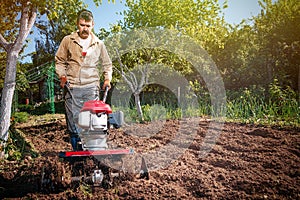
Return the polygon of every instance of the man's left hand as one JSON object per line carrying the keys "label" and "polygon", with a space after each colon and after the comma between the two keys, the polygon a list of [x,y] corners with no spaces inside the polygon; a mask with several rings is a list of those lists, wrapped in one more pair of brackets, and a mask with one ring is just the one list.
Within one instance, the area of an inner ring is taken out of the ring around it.
{"label": "man's left hand", "polygon": [[104,91],[106,87],[108,87],[108,91],[111,87],[110,80],[106,79],[106,81],[105,79],[102,87],[102,88]]}

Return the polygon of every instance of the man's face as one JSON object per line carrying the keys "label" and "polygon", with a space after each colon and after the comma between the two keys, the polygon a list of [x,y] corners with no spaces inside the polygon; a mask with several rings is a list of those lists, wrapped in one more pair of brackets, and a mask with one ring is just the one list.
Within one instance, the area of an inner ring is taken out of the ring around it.
{"label": "man's face", "polygon": [[78,26],[79,32],[79,36],[83,39],[89,38],[88,37],[92,30],[94,26],[94,22],[92,21],[86,21],[83,19],[79,19],[77,26]]}

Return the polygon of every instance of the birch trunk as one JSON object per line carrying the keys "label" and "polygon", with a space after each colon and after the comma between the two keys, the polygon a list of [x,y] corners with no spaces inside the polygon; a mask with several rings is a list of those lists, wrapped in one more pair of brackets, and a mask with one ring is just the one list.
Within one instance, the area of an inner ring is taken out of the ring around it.
{"label": "birch trunk", "polygon": [[[8,132],[10,124],[11,112],[13,97],[15,89],[16,81],[16,67],[18,56],[18,52],[14,51],[7,53],[8,57],[7,58],[7,62],[6,73],[4,82],[4,86],[5,86],[2,91],[1,102],[1,107],[0,111],[1,115],[0,122],[0,129],[1,147],[4,147],[6,142],[8,138]],[[3,156],[2,152],[1,158]],[[3,152],[3,148],[2,151]]]}
{"label": "birch trunk", "polygon": [[0,123],[0,149],[1,153],[0,154],[0,158],[3,158],[4,154],[4,151],[9,134],[12,102],[16,84],[16,75],[17,63],[19,54],[28,35],[33,26],[36,19],[37,13],[37,7],[31,7],[31,0],[22,1],[22,6],[19,31],[16,36],[14,41],[7,41],[4,36],[0,33],[0,44],[5,50],[7,52],[6,73],[4,82],[4,86],[2,92],[0,114],[1,112]]}

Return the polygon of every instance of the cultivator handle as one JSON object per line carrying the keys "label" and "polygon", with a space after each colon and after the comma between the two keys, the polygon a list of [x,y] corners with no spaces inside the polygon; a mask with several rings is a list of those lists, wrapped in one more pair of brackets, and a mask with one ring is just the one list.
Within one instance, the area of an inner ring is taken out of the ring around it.
{"label": "cultivator handle", "polygon": [[105,104],[106,101],[109,88],[110,87],[106,86],[104,92],[103,99],[102,100]]}
{"label": "cultivator handle", "polygon": [[[73,95],[70,89],[70,83],[65,77],[64,84],[64,88],[66,88],[70,95],[71,95],[71,96],[73,100]],[[102,101],[105,103],[106,101],[109,89],[109,88],[107,85],[104,90],[104,93]]]}

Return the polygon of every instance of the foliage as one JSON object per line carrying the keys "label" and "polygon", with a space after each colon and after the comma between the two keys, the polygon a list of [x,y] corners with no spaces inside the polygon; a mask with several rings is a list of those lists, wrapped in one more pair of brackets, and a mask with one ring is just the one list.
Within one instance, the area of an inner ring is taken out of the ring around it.
{"label": "foliage", "polygon": [[[177,0],[175,1],[171,0],[163,1],[156,0],[152,1],[129,0],[125,2],[128,8],[123,12],[124,18],[124,22],[120,24],[123,30],[141,30],[154,27],[160,30],[155,37],[161,37],[160,32],[177,32],[177,38],[161,38],[156,40],[169,41],[164,44],[177,49],[185,49],[190,47],[179,47],[181,41],[177,39],[183,36],[187,36],[195,40],[203,48],[211,54],[223,48],[224,44],[224,38],[227,34],[227,25],[224,20],[220,4],[215,0],[197,1],[187,0],[181,1]],[[182,52],[179,51],[175,53],[161,48],[159,49],[150,49],[152,53],[151,57],[153,63],[159,64],[163,64],[170,67],[183,74],[189,80],[199,79],[190,63],[182,57]],[[223,8],[227,8],[227,1],[224,1]],[[141,33],[141,36],[137,36],[137,38],[144,37]],[[147,43],[146,39],[143,43]],[[155,43],[151,45],[155,47]],[[126,57],[124,61],[126,63]]]}
{"label": "foliage", "polygon": [[29,104],[28,105],[24,104],[18,104],[18,108],[19,112],[25,112],[30,113],[34,108],[34,106]]}
{"label": "foliage", "polygon": [[254,18],[254,30],[257,36],[257,43],[260,47],[258,52],[256,54],[257,57],[253,65],[257,65],[258,61],[264,61],[258,66],[266,69],[265,70],[267,75],[268,85],[275,78],[277,78],[280,84],[286,85],[290,85],[294,90],[299,89],[298,86],[300,79],[300,34],[299,36],[300,28],[300,0],[277,0],[274,4],[269,0],[261,0],[260,3],[263,9],[259,16]]}
{"label": "foliage", "polygon": [[[223,47],[222,39],[226,32],[224,18],[222,17],[221,8],[217,0],[196,1],[190,0],[167,0],[163,1],[157,0],[148,0],[144,1],[138,0],[128,0],[125,5],[129,8],[124,13],[124,22],[123,27],[129,29],[151,27],[161,27],[167,29],[174,29],[193,38],[198,40],[203,47],[209,50],[209,46],[216,46]],[[223,8],[227,8],[227,2],[225,1]]]}
{"label": "foliage", "polygon": [[[299,65],[300,59],[299,18],[299,6],[300,2],[297,0],[279,0],[274,2],[269,0],[259,0],[262,9],[261,14],[253,17],[248,25],[245,21],[235,26],[226,24],[222,15],[222,9],[226,9],[227,3],[226,1],[222,7],[215,1],[193,1],[189,0],[183,1],[151,1],[129,0],[125,2],[128,8],[124,13],[124,22],[119,22],[123,29],[136,29],[148,27],[158,27],[162,29],[174,29],[195,39],[208,51],[219,68],[222,74],[226,88],[236,90],[240,88],[255,86],[260,86],[267,87],[276,77],[281,85],[290,85],[293,90],[299,90],[300,76]],[[156,55],[171,67],[175,63],[185,69],[189,69],[187,63],[177,61],[167,52],[159,51]],[[123,62],[127,62],[125,57]],[[193,75],[189,73],[189,78]]]}
{"label": "foliage", "polygon": [[163,86],[155,84],[151,84],[146,86],[141,94],[141,103],[144,105],[153,105],[158,104],[166,107],[173,108],[177,108],[178,106],[178,100],[175,94],[167,88]]}
{"label": "foliage", "polygon": [[94,197],[93,196],[93,191],[92,186],[82,183],[84,184],[80,184],[79,189],[82,193],[83,191],[84,196],[90,198]]}
{"label": "foliage", "polygon": [[276,1],[264,0],[260,0],[261,12],[258,16],[254,16],[248,25],[245,20],[236,26],[230,25],[224,41],[224,49],[214,49],[211,55],[222,73],[226,88],[236,90],[242,88],[254,86],[267,88],[270,83],[276,78],[283,87],[288,85],[294,90],[300,90],[299,86],[300,80],[299,76],[300,68],[300,38],[298,33],[300,30],[299,22],[300,6],[300,1],[296,0],[280,0]]}
{"label": "foliage", "polygon": [[18,13],[20,13],[22,8],[22,6],[20,3],[16,2],[1,0],[0,7],[0,13],[4,14],[5,12],[5,15],[2,15],[0,22],[0,26],[3,27],[5,27],[5,29],[1,29],[0,32],[7,41],[13,41],[18,30],[20,24],[20,20],[18,17]]}
{"label": "foliage", "polygon": [[34,151],[34,149],[32,145],[26,141],[24,136],[22,132],[14,127],[12,126],[10,129],[10,136],[8,140],[7,145],[5,149],[5,151],[8,160],[20,161],[26,157],[24,156],[29,156],[32,158],[34,158],[38,156],[38,153]]}
{"label": "foliage", "polygon": [[215,61],[221,72],[226,88],[236,90],[236,89],[246,87],[250,85],[258,85],[262,83],[265,79],[264,72],[258,63],[254,67],[251,62],[257,57],[259,46],[256,42],[256,35],[254,34],[251,26],[243,24],[241,24],[235,27],[231,26],[230,31],[224,43],[224,49],[220,51],[212,56],[214,61]]}
{"label": "foliage", "polygon": [[[146,89],[146,83],[150,83],[165,86],[175,91],[177,90],[179,85],[185,85],[184,90],[188,84],[187,80],[200,78],[199,77],[200,72],[206,80],[210,83],[210,87],[222,89],[214,86],[221,81],[216,79],[221,76],[213,77],[217,72],[217,71],[206,52],[190,37],[180,36],[181,32],[156,28],[144,28],[146,29],[129,30],[118,34],[110,40],[110,38],[106,40],[110,54],[114,59],[114,51],[110,47],[114,45],[122,53],[122,57],[118,56],[118,60],[122,59],[119,69],[114,70],[128,75],[126,82],[127,84],[129,79],[136,81],[138,77],[143,77],[143,75],[138,75],[145,68],[149,70],[147,76],[144,75],[146,81],[138,88]],[[133,84],[129,83],[129,88],[132,93],[134,93],[138,90],[131,89]],[[125,66],[129,66],[125,70]],[[135,77],[132,77],[134,72]]]}
{"label": "foliage", "polygon": [[25,73],[23,72],[25,71],[30,68],[31,68],[31,64],[25,63],[26,64],[18,63],[17,68],[17,75],[16,90],[20,92],[24,92],[30,87]]}
{"label": "foliage", "polygon": [[227,94],[228,101],[227,102],[227,116],[229,120],[233,120],[242,121],[248,123],[257,123],[270,125],[287,126],[296,126],[296,127],[300,125],[299,116],[300,111],[299,108],[299,103],[297,100],[297,94],[290,88],[283,89],[275,78],[274,82],[269,85],[268,91],[261,87],[259,88],[254,87],[252,88],[245,88],[235,92],[232,91]]}
{"label": "foliage", "polygon": [[14,122],[19,123],[26,122],[28,120],[29,114],[26,112],[14,112],[12,117],[13,117]]}
{"label": "foliage", "polygon": [[[50,103],[48,102],[44,102],[46,103],[42,103],[39,105],[35,106],[33,110],[30,111],[30,114],[33,115],[43,115],[47,113],[52,113],[50,109]],[[58,113],[64,113],[65,109],[64,111],[64,105],[62,101],[58,101],[60,102],[55,102],[55,112]]]}
{"label": "foliage", "polygon": [[[17,116],[19,112],[24,112],[31,116],[35,115],[38,116],[44,115],[48,113],[52,113],[50,109],[50,107],[49,102],[46,102],[42,103],[34,105],[18,104],[17,110],[20,111],[14,114],[17,114]],[[58,113],[62,114],[65,113],[64,102],[62,101],[58,101],[56,102],[55,103],[55,113],[60,114]]]}

